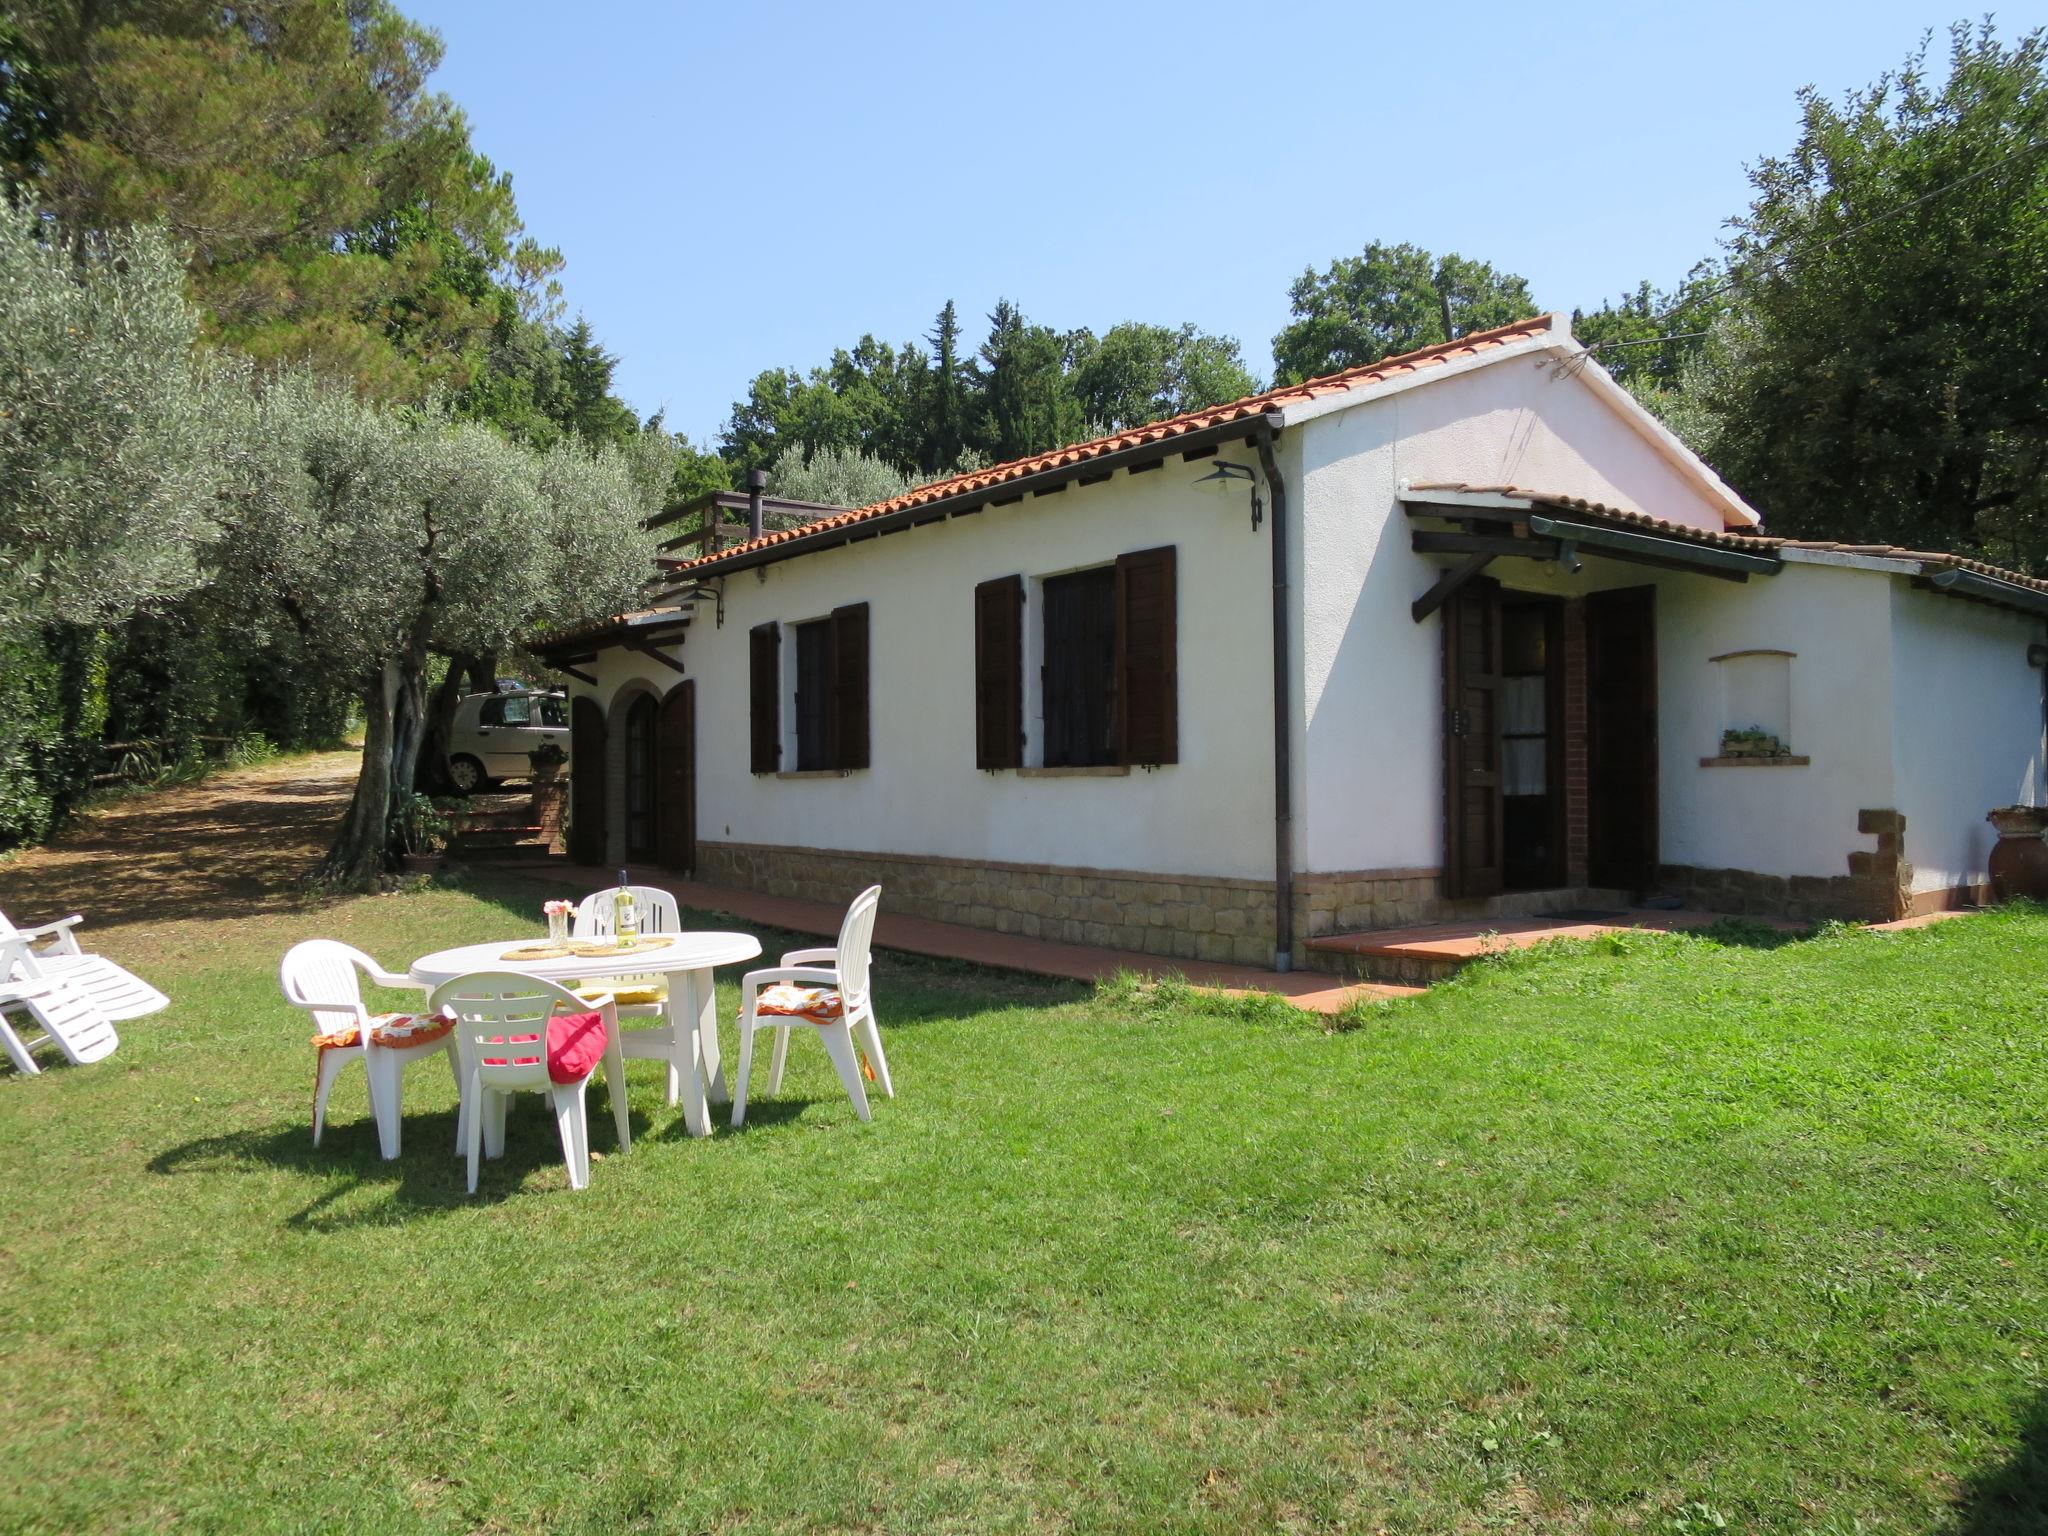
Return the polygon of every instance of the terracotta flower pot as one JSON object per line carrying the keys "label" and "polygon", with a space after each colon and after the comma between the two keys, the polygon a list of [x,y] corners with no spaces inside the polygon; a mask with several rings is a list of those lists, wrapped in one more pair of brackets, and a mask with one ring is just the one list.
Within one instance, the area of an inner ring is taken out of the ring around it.
{"label": "terracotta flower pot", "polygon": [[2048,902],[2048,842],[2042,835],[2048,824],[2048,810],[2038,807],[2014,806],[1993,810],[1986,815],[2000,836],[1988,859],[1988,871],[1994,895],[2001,900],[2021,898]]}

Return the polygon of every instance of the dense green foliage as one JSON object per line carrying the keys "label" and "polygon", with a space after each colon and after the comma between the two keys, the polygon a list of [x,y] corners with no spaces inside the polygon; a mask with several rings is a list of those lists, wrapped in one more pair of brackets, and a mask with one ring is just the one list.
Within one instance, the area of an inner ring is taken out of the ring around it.
{"label": "dense green foliage", "polygon": [[214,507],[227,473],[236,382],[194,349],[198,319],[183,298],[177,254],[158,231],[124,232],[84,241],[75,253],[53,245],[32,215],[0,206],[0,482],[7,490],[0,525],[0,638],[37,623],[92,623],[125,616],[133,607],[176,597],[200,581],[196,551],[213,529]]}
{"label": "dense green foliage", "polygon": [[833,446],[816,449],[807,460],[801,448],[793,444],[783,450],[769,473],[768,495],[845,507],[861,507],[905,493],[918,483],[917,477],[906,475],[891,466],[852,449]]}
{"label": "dense green foliage", "polygon": [[1275,338],[1273,350],[1277,379],[1292,382],[1374,362],[1538,313],[1525,279],[1453,253],[1440,257],[1411,244],[1390,245],[1374,240],[1356,257],[1339,258],[1322,274],[1307,270],[1289,290],[1294,319]]}
{"label": "dense green foliage", "polygon": [[1791,153],[1764,159],[1751,174],[1757,194],[1728,251],[1729,311],[1702,360],[1698,392],[1708,419],[1700,446],[1764,511],[1775,531],[1967,551],[2033,569],[2048,563],[2048,197],[2048,35],[2036,30],[2006,48],[1986,25],[1953,29],[1944,79],[1921,53],[1868,89],[1835,102],[1804,92],[1803,131]]}
{"label": "dense green foliage", "polygon": [[[557,256],[525,236],[506,176],[475,152],[460,110],[426,86],[441,44],[384,0],[269,0],[228,9],[187,0],[54,0],[0,22],[0,175],[15,206],[0,224],[0,637],[9,654],[6,719],[0,721],[0,845],[39,834],[117,754],[100,743],[141,739],[152,762],[260,731],[282,746],[329,738],[364,697],[373,638],[404,630],[401,693],[442,653],[517,643],[579,592],[591,611],[631,599],[645,549],[632,523],[673,496],[725,481],[723,463],[633,415],[611,391],[616,361],[584,322],[555,323]],[[276,413],[316,398],[325,415],[444,475],[440,490],[410,495],[384,480],[393,510],[448,503],[440,548],[479,506],[514,509],[482,569],[499,581],[489,626],[450,624],[452,575],[412,544],[385,545],[432,593],[433,622],[393,593],[390,562],[363,562],[363,547],[326,548],[301,584],[252,563],[276,555],[281,483],[327,484],[342,462]],[[527,489],[509,501],[482,488],[509,475]]]}
{"label": "dense green foliage", "polygon": [[868,336],[807,374],[788,368],[767,369],[750,382],[746,399],[736,402],[721,437],[721,451],[736,473],[774,466],[793,447],[807,460],[822,449],[847,450],[874,460],[915,481],[978,465],[999,462],[1252,393],[1257,387],[1233,339],[1204,334],[1191,325],[1171,328],[1126,322],[1098,337],[1086,329],[1064,333],[1031,322],[1006,299],[990,314],[987,339],[968,354],[953,303],[943,307],[927,340],[894,347]]}
{"label": "dense green foliage", "polygon": [[[37,1171],[0,1185],[0,1217],[34,1317],[0,1342],[0,1404],[8,1408],[0,1523],[19,1531],[130,1528],[174,1514],[193,1529],[294,1530],[348,1517],[378,1531],[850,1530],[912,1532],[1538,1531],[1558,1536],[1734,1531],[1873,1536],[2018,1536],[2039,1531],[2048,1453],[2048,1040],[2038,1026],[2048,919],[2013,910],[1904,934],[1637,936],[1490,965],[1432,994],[1360,1013],[1337,1035],[1279,1003],[1226,1002],[1177,988],[1083,988],[883,954],[876,999],[899,1096],[859,1124],[813,1040],[793,1041],[784,1090],[755,1097],[744,1130],[684,1137],[654,1066],[628,1065],[635,1145],[616,1156],[604,1091],[593,1088],[590,1188],[567,1191],[552,1116],[528,1099],[472,1199],[452,1157],[454,1088],[437,1062],[407,1073],[403,1157],[381,1163],[358,1070],[337,1088],[323,1147],[310,1146],[307,1027],[277,1003],[275,958],[309,923],[290,909],[240,915],[228,947],[210,910],[182,923],[145,910],[90,936],[172,993],[173,1009],[126,1031],[115,1062],[0,1084],[0,1133]],[[322,909],[317,927],[399,967],[428,950],[536,931],[543,884],[507,884],[359,899]],[[715,1010],[731,1057],[736,978],[724,975]],[[769,954],[815,939],[761,933]]]}

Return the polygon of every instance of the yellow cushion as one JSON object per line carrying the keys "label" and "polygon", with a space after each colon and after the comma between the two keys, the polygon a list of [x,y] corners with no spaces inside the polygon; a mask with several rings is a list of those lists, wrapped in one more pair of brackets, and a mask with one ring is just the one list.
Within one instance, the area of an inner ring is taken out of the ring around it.
{"label": "yellow cushion", "polygon": [[573,989],[577,995],[587,1001],[595,1001],[601,996],[610,995],[619,1006],[648,1005],[665,1002],[669,993],[666,982],[640,983],[625,985],[607,986],[602,983],[581,983]]}

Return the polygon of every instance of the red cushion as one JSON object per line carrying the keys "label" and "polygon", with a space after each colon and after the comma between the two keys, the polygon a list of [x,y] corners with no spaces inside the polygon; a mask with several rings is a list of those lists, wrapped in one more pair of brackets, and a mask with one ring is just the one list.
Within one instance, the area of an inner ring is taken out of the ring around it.
{"label": "red cushion", "polygon": [[[590,1075],[602,1059],[609,1039],[601,1013],[593,1011],[556,1015],[550,1018],[547,1031],[547,1063],[551,1081],[560,1084],[574,1083]],[[532,1033],[491,1042],[530,1047],[536,1038]],[[536,1058],[531,1053],[513,1056],[514,1064],[529,1064]],[[486,1065],[506,1065],[506,1058],[483,1058]]]}

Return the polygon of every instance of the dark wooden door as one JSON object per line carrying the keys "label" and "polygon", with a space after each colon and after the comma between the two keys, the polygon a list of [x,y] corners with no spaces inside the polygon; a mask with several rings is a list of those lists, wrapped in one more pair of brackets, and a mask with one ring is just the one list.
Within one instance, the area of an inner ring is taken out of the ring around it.
{"label": "dark wooden door", "polygon": [[695,790],[694,680],[685,680],[672,689],[661,705],[657,735],[658,829],[658,862],[666,869],[676,871],[694,870],[696,813]]}
{"label": "dark wooden door", "polygon": [[606,730],[603,712],[594,700],[587,697],[576,697],[571,709],[571,784],[572,800],[570,854],[574,862],[585,865],[603,865],[606,861]]}
{"label": "dark wooden door", "polygon": [[625,820],[625,853],[629,861],[646,863],[654,859],[657,854],[655,744],[658,708],[652,697],[643,693],[632,700],[625,719],[623,793]]}
{"label": "dark wooden door", "polygon": [[1442,608],[1445,756],[1445,854],[1443,880],[1447,897],[1477,897],[1497,894],[1503,887],[1501,738],[1499,715],[1501,667],[1501,603],[1498,583],[1479,577],[1463,585]]}
{"label": "dark wooden door", "polygon": [[1588,868],[1592,884],[1635,892],[1655,884],[1658,861],[1658,774],[1654,587],[1641,587],[1593,594],[1586,603],[1588,691]]}

